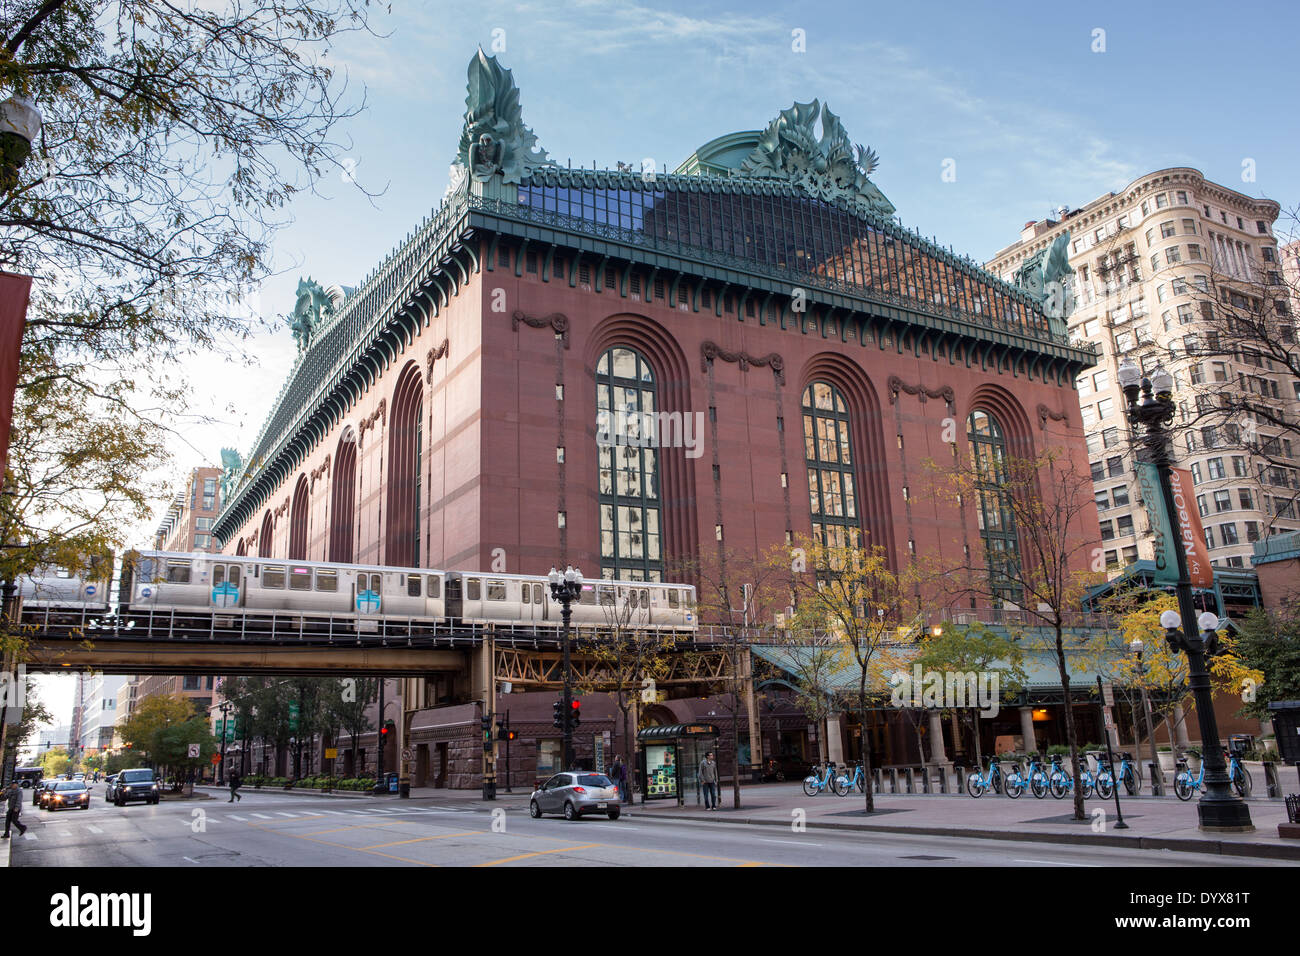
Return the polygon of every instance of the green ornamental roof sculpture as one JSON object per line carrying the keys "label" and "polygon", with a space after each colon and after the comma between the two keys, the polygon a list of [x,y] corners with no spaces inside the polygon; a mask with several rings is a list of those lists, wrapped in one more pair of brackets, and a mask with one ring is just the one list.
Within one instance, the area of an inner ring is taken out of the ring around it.
{"label": "green ornamental roof sculpture", "polygon": [[479,48],[467,67],[468,85],[464,122],[452,175],[462,183],[466,174],[481,183],[500,172],[506,184],[519,184],[527,166],[554,165],[544,149],[537,147],[537,137],[523,121],[518,89],[515,85],[511,71],[500,66],[495,56],[489,57]]}

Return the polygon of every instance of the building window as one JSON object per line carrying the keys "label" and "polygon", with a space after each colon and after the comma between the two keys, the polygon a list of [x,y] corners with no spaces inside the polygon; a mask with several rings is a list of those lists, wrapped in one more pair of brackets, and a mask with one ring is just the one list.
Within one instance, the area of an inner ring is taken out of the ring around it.
{"label": "building window", "polygon": [[[598,432],[605,436],[598,449],[599,467],[598,504],[600,511],[602,575],[608,578],[661,581],[663,565],[660,532],[661,513],[657,443],[653,434],[642,435],[642,429],[651,428],[658,408],[657,385],[652,368],[642,355],[628,348],[618,347],[608,350],[599,361],[596,372],[598,421]],[[644,439],[650,440],[646,448],[640,445]]]}
{"label": "building window", "polygon": [[1124,466],[1122,456],[1115,456],[1107,459],[1107,472],[1109,477],[1116,477],[1124,474]]}
{"label": "building window", "polygon": [[814,538],[829,547],[859,547],[861,542],[855,483],[855,462],[850,435],[850,418],[844,399],[834,387],[826,383],[817,382],[808,386],[803,393],[802,404],[806,467],[808,479],[810,511]]}
{"label": "building window", "polygon": [[1006,480],[1006,446],[1004,434],[998,421],[986,411],[976,410],[969,416],[968,435],[977,484],[977,518],[994,593],[1005,601],[1018,602],[1022,596],[1018,581],[1020,565],[1017,533],[1007,494],[999,488]]}
{"label": "building window", "polygon": [[1237,529],[1235,523],[1227,523],[1219,526],[1222,540],[1224,546],[1235,545],[1239,543],[1239,539]]}
{"label": "building window", "polygon": [[1122,485],[1114,487],[1111,491],[1113,502],[1116,507],[1127,506],[1130,502],[1129,492],[1127,486]]}
{"label": "building window", "polygon": [[1116,521],[1116,525],[1117,535],[1121,537],[1132,535],[1134,531],[1133,524],[1133,519],[1131,515],[1120,515]]}

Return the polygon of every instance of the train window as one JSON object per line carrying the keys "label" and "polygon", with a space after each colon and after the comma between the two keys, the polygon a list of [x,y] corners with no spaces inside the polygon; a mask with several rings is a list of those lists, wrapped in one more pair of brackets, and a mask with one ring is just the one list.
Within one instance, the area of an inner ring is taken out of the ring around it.
{"label": "train window", "polygon": [[582,590],[579,600],[580,605],[594,605],[596,601],[594,586],[585,586]]}
{"label": "train window", "polygon": [[318,591],[329,592],[336,592],[338,589],[338,572],[334,570],[317,569],[316,573],[315,588]]}
{"label": "train window", "polygon": [[158,573],[158,563],[155,559],[149,558],[142,558],[139,560],[138,571],[140,580],[144,582],[151,582],[157,579]]}
{"label": "train window", "polygon": [[415,574],[411,574],[407,576],[407,594],[411,597],[419,597],[421,594],[421,575]]}
{"label": "train window", "polygon": [[666,589],[668,604],[670,608],[679,608],[679,593],[674,589]]}
{"label": "train window", "polygon": [[481,583],[480,579],[466,579],[465,595],[465,599],[476,601],[481,599]]}
{"label": "train window", "polygon": [[238,587],[240,583],[240,567],[237,565],[232,565],[228,567],[228,581],[233,586]]}
{"label": "train window", "polygon": [[611,607],[615,605],[615,601],[614,588],[605,586],[599,588],[599,603],[603,606]]}
{"label": "train window", "polygon": [[290,570],[289,583],[290,589],[297,590],[311,590],[312,586],[312,569],[303,567],[295,567]]}
{"label": "train window", "polygon": [[189,583],[191,579],[191,569],[189,561],[180,561],[168,560],[166,566],[166,581],[169,583]]}
{"label": "train window", "polygon": [[70,579],[72,576],[70,570],[60,567],[55,569],[55,577],[63,579]]}
{"label": "train window", "polygon": [[224,584],[225,576],[225,565],[218,564],[213,566],[213,578],[212,583],[214,586]]}
{"label": "train window", "polygon": [[647,610],[650,606],[650,593],[648,589],[639,589],[640,599],[640,607]]}
{"label": "train window", "polygon": [[427,597],[436,599],[441,597],[441,579],[434,575],[427,576],[427,584],[426,595]]}
{"label": "train window", "polygon": [[285,586],[285,569],[282,567],[270,566],[264,566],[262,573],[262,588],[283,589]]}
{"label": "train window", "polygon": [[490,601],[506,601],[506,584],[502,581],[489,581],[487,585],[487,599]]}
{"label": "train window", "polygon": [[532,584],[532,595],[533,603],[537,605],[543,605],[543,592],[542,585],[538,584]]}

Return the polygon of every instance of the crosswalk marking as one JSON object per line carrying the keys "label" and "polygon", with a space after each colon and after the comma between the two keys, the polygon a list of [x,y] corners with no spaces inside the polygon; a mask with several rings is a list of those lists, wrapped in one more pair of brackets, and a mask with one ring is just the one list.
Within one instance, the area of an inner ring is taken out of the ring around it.
{"label": "crosswalk marking", "polygon": [[322,811],[323,813],[331,815],[344,815],[344,811],[334,810],[329,810],[327,809]]}
{"label": "crosswalk marking", "polygon": [[274,818],[266,814],[258,813],[254,812],[252,815],[257,818],[262,819],[269,820]]}
{"label": "crosswalk marking", "polygon": [[231,814],[230,819],[240,822],[247,822],[247,818],[236,814]]}
{"label": "crosswalk marking", "polygon": [[275,811],[281,816],[291,818],[297,818],[298,814],[281,811]]}
{"label": "crosswalk marking", "polygon": [[100,834],[103,832],[100,827],[87,824],[86,829],[91,833],[96,834]]}

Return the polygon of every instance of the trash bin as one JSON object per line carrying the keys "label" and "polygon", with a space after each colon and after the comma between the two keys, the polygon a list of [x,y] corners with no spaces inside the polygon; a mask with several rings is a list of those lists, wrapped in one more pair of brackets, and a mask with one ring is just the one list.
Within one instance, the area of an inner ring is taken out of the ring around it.
{"label": "trash bin", "polygon": [[396,772],[390,772],[385,774],[387,786],[387,792],[392,793],[397,793],[399,788],[399,774]]}

